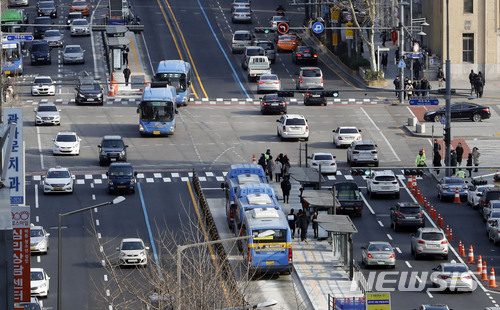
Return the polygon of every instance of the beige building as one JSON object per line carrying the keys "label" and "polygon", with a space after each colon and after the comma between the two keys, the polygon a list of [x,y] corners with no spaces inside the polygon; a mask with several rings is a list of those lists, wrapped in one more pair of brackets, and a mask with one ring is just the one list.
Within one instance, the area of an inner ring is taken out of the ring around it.
{"label": "beige building", "polygon": [[[481,71],[485,77],[486,81],[500,78],[500,0],[448,0],[449,4],[450,58],[452,79],[459,80],[467,80],[471,69],[475,72]],[[432,54],[438,55],[445,70],[446,55],[446,0],[413,0],[421,3],[422,16],[426,18],[430,26],[425,29],[427,36],[423,41]]]}

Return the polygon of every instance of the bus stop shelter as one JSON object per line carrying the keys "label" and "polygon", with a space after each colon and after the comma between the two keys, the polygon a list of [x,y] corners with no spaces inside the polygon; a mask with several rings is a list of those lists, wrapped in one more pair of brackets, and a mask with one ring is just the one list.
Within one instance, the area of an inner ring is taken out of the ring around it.
{"label": "bus stop shelter", "polygon": [[354,256],[352,235],[358,232],[354,224],[349,216],[345,215],[318,214],[318,225],[326,231],[327,231],[329,240],[331,240],[332,248],[334,259],[334,265],[348,267],[349,271],[349,278],[353,280],[354,270]]}
{"label": "bus stop shelter", "polygon": [[313,187],[315,189],[321,189],[321,184],[325,182],[325,180],[321,173],[317,170],[312,168],[304,167],[290,167],[290,174],[293,179],[300,183],[303,188],[309,187]]}

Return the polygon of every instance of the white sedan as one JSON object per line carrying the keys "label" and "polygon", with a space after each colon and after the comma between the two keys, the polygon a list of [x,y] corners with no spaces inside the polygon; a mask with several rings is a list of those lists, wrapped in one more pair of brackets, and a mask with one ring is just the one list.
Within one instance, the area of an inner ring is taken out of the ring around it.
{"label": "white sedan", "polygon": [[30,245],[31,253],[38,253],[47,254],[49,246],[49,239],[50,233],[46,233],[48,232],[41,226],[36,226],[33,224],[31,224],[30,229]]}
{"label": "white sedan", "polygon": [[74,186],[74,182],[72,174],[68,168],[57,166],[59,167],[51,168],[49,169],[44,177],[43,181],[43,185],[44,193],[51,193],[55,192],[66,193],[73,193]]}
{"label": "white sedan", "polygon": [[33,79],[31,89],[31,93],[33,96],[44,95],[49,95],[54,96],[55,94],[55,84],[51,77],[49,76],[38,76]]}
{"label": "white sedan", "polygon": [[71,36],[82,35],[90,35],[90,26],[87,20],[83,18],[81,19],[76,19],[71,22],[70,26],[70,30]]}
{"label": "white sedan", "polygon": [[49,282],[50,278],[44,270],[43,268],[32,268],[30,269],[31,279],[31,296],[36,296],[45,297],[48,295],[49,289]]}
{"label": "white sedan", "polygon": [[471,273],[466,265],[461,263],[456,263],[453,259],[450,263],[442,263],[437,267],[432,269],[434,271],[430,276],[430,280],[433,286],[438,288],[443,291],[447,289],[451,291],[467,291],[472,292],[477,286],[476,282],[474,281]]}
{"label": "white sedan", "polygon": [[276,74],[264,74],[266,75],[261,75],[258,81],[257,90],[258,94],[266,92],[277,92],[281,90],[281,82],[279,78]]}
{"label": "white sedan", "polygon": [[53,152],[54,155],[79,155],[80,149],[80,142],[81,140],[78,135],[74,132],[59,132],[53,140],[54,141]]}
{"label": "white sedan", "polygon": [[362,139],[361,134],[361,130],[360,130],[355,127],[337,127],[337,129],[333,130],[333,143],[337,146],[335,147],[347,146],[351,145],[353,141],[361,141]]}
{"label": "white sedan", "polygon": [[481,199],[482,193],[485,188],[494,187],[494,185],[492,184],[487,184],[485,185],[477,185],[473,187],[470,187],[467,196],[467,204],[471,206],[475,209],[477,209],[478,208],[480,199]]}
{"label": "white sedan", "polygon": [[321,172],[324,173],[329,173],[336,174],[337,172],[337,166],[335,158],[337,158],[330,153],[313,153],[309,158],[309,167],[310,167],[319,171],[321,166]]}

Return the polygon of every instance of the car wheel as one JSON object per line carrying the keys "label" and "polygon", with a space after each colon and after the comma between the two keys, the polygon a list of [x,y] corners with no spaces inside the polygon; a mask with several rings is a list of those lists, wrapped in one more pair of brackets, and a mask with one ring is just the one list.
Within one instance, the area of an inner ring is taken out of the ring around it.
{"label": "car wheel", "polygon": [[472,119],[473,122],[480,122],[482,119],[481,115],[477,113],[473,115],[471,119]]}
{"label": "car wheel", "polygon": [[448,260],[448,254],[444,254],[446,255],[443,255],[443,259],[446,260]]}
{"label": "car wheel", "polygon": [[440,115],[435,115],[434,118],[434,122],[439,123],[441,122],[442,116]]}
{"label": "car wheel", "polygon": [[391,269],[395,269],[395,265],[391,265],[390,268]]}
{"label": "car wheel", "polygon": [[395,198],[398,199],[400,198],[400,193],[399,192],[395,194]]}
{"label": "car wheel", "polygon": [[308,141],[309,141],[309,137],[308,137],[303,140]]}

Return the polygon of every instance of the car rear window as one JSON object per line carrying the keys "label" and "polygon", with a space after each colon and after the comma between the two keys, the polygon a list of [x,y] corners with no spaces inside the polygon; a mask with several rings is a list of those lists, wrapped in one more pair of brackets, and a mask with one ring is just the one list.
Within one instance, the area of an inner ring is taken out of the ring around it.
{"label": "car rear window", "polygon": [[306,70],[303,70],[302,72],[302,76],[307,77],[321,77],[321,70],[319,69],[310,69]]}
{"label": "car rear window", "polygon": [[292,119],[287,119],[286,124],[287,125],[306,125],[306,123],[304,119],[296,118],[290,118]]}
{"label": "car rear window", "polygon": [[344,134],[358,134],[358,130],[354,128],[348,128],[344,129],[340,129],[339,132],[339,133]]}
{"label": "car rear window", "polygon": [[236,8],[235,11],[237,13],[250,13],[250,10],[247,8]]}
{"label": "car rear window", "polygon": [[234,40],[251,40],[251,38],[250,34],[244,33],[238,33],[234,35]]}
{"label": "car rear window", "polygon": [[314,156],[314,160],[331,160],[333,159],[332,155],[326,154],[322,154],[324,155],[316,155]]}
{"label": "car rear window", "polygon": [[422,239],[424,240],[428,240],[433,241],[440,240],[444,239],[444,235],[442,233],[434,232],[427,232],[422,234]]}
{"label": "car rear window", "polygon": [[259,48],[248,48],[246,49],[246,53],[248,56],[265,55],[265,51],[263,49]]}
{"label": "car rear window", "polygon": [[498,191],[491,191],[487,192],[486,196],[486,200],[496,200],[500,199],[500,192]]}
{"label": "car rear window", "polygon": [[461,272],[466,272],[468,271],[467,267],[466,267],[462,265],[446,265],[444,266],[443,267],[443,271],[452,273],[454,272],[458,272],[463,273]]}
{"label": "car rear window", "polygon": [[376,149],[374,145],[366,144],[361,144],[356,146],[355,145],[355,149],[359,151],[359,150],[364,151],[369,151],[374,150]]}
{"label": "car rear window", "polygon": [[[449,178],[451,179],[447,179],[445,183],[448,184],[463,184],[464,182],[464,180],[459,178]],[[500,195],[500,192],[499,193]]]}
{"label": "car rear window", "polygon": [[500,211],[495,211],[490,214],[490,218],[500,218]]}
{"label": "car rear window", "polygon": [[402,212],[406,214],[419,214],[421,212],[421,208],[419,207],[401,207],[400,210],[400,212]]}
{"label": "car rear window", "polygon": [[266,50],[273,50],[274,48],[274,47],[273,43],[267,42],[265,43],[260,43],[256,44],[260,47],[261,47]]}
{"label": "car rear window", "polygon": [[375,179],[377,181],[391,181],[391,182],[396,180],[397,179],[393,176],[387,175],[389,176],[376,176]]}

